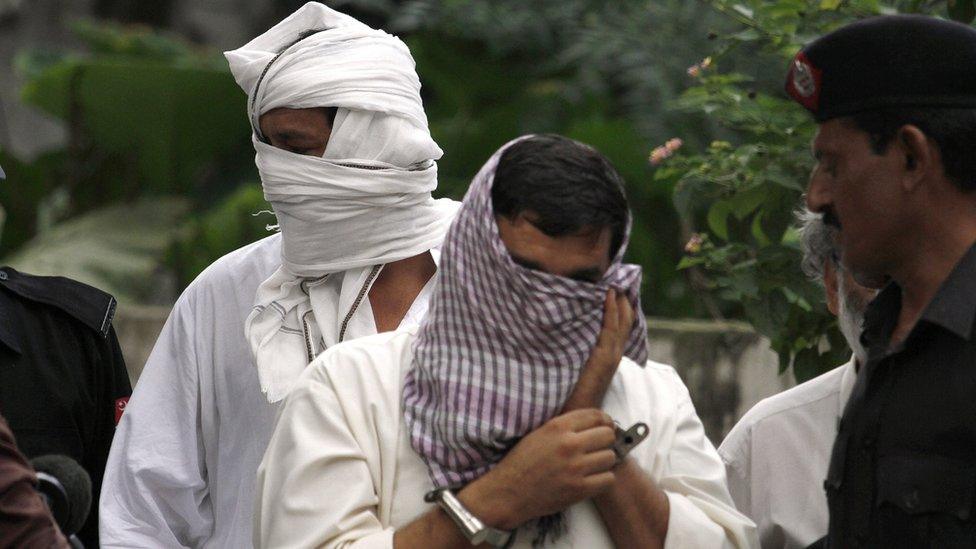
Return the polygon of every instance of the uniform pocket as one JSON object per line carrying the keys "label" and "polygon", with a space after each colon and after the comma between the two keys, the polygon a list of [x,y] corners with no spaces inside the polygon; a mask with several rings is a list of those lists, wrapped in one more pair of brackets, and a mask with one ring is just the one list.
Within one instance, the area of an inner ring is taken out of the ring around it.
{"label": "uniform pocket", "polygon": [[965,462],[937,456],[920,454],[897,455],[879,458],[877,506],[893,505],[908,515],[931,514],[946,514],[967,522],[972,515],[974,494],[976,487],[976,467]]}

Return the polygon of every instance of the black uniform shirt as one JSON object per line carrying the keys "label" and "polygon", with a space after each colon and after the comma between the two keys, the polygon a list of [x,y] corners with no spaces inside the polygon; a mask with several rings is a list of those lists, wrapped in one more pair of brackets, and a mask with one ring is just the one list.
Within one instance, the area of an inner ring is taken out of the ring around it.
{"label": "black uniform shirt", "polygon": [[842,418],[826,481],[830,518],[829,547],[976,547],[976,517],[973,512],[976,495],[976,331],[976,245],[969,249],[939,289],[901,346],[889,350],[890,338],[898,320],[901,303],[901,288],[891,283],[867,309],[862,340],[869,352],[866,366],[862,368]]}
{"label": "black uniform shirt", "polygon": [[22,452],[30,458],[47,454],[64,454],[78,461],[91,476],[93,485],[93,510],[78,537],[88,548],[97,547],[97,501],[104,469],[118,417],[132,391],[116,336],[111,324],[116,302],[109,294],[83,284],[61,277],[39,277],[22,274],[8,267],[0,269],[0,414],[6,417]]}

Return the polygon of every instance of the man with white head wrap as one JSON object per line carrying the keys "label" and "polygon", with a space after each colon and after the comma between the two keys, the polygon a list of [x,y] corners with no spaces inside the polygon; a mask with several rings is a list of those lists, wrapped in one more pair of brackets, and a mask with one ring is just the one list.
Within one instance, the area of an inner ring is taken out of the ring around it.
{"label": "man with white head wrap", "polygon": [[[559,136],[530,136],[500,148],[476,176],[444,243],[439,283],[422,326],[342,343],[319,356],[303,373],[286,402],[258,474],[254,543],[261,547],[311,547],[436,548],[478,545],[529,547],[536,540],[552,547],[749,547],[755,543],[753,524],[734,509],[727,491],[722,463],[706,438],[685,387],[672,368],[647,361],[646,325],[639,312],[640,267],[623,263],[630,220],[621,180],[608,161],[593,149]],[[641,421],[647,438],[629,453],[617,450],[609,413],[626,427]],[[613,357],[599,398],[575,400],[592,368],[605,369],[596,356]]]}
{"label": "man with white head wrap", "polygon": [[252,123],[256,162],[266,197],[277,214],[280,233],[232,253],[213,264],[181,296],[151,356],[116,434],[101,501],[102,546],[111,547],[242,547],[250,545],[254,474],[273,427],[277,406],[299,374],[319,352],[339,342],[420,321],[435,282],[436,252],[458,204],[432,198],[441,151],[431,138],[419,94],[420,86],[409,51],[400,40],[319,4],[310,2],[273,28],[227,56],[235,78],[248,95],[248,115]]}
{"label": "man with white head wrap", "polygon": [[804,210],[799,216],[804,273],[825,286],[828,309],[837,316],[839,328],[854,354],[848,362],[793,388],[763,400],[750,409],[734,427],[719,447],[719,453],[726,464],[731,494],[738,508],[756,522],[763,548],[805,548],[825,535],[828,527],[828,508],[823,486],[839,420],[853,388],[857,368],[866,361],[867,353],[859,339],[865,309],[877,292],[859,285],[848,270],[840,263],[835,229],[825,224],[821,215]]}

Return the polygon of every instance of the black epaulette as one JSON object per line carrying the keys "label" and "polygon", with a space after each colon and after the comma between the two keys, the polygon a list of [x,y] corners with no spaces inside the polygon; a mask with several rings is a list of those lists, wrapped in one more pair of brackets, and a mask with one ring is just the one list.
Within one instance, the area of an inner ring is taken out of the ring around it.
{"label": "black epaulette", "polygon": [[13,293],[24,299],[52,306],[63,311],[83,324],[97,331],[104,337],[108,334],[116,310],[117,302],[113,296],[96,288],[68,278],[53,276],[38,276],[21,273],[10,267],[0,267],[0,287]]}

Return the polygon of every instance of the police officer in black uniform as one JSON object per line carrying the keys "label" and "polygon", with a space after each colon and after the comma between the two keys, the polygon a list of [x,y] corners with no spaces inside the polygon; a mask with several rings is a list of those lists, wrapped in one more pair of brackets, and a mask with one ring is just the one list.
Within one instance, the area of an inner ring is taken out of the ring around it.
{"label": "police officer in black uniform", "polygon": [[0,270],[0,414],[7,419],[22,452],[31,458],[49,454],[61,454],[71,457],[85,468],[92,480],[94,506],[78,537],[87,548],[98,547],[97,522],[97,503],[102,477],[115,429],[132,389],[112,323],[116,302],[109,294],[66,278],[33,276],[20,273],[7,266]]}
{"label": "police officer in black uniform", "polygon": [[793,59],[787,79],[787,92],[819,122],[812,148],[817,161],[808,186],[807,206],[838,228],[843,263],[863,282],[891,280],[867,310],[862,337],[869,354],[842,417],[825,484],[831,518],[825,544],[831,547],[976,547],[976,286],[976,30],[965,25],[922,16],[890,16],[867,19],[839,29],[809,44]]}

